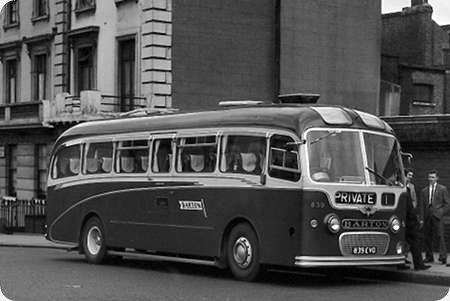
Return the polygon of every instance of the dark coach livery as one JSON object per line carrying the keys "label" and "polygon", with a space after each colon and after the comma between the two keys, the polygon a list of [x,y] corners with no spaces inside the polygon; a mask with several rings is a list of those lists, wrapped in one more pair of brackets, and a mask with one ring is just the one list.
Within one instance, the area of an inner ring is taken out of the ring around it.
{"label": "dark coach livery", "polygon": [[399,145],[390,126],[375,116],[347,108],[313,105],[256,105],[200,112],[192,112],[88,122],[74,127],[63,133],[56,143],[52,155],[48,183],[47,237],[50,241],[72,243],[92,262],[98,263],[108,256],[139,256],[228,267],[238,279],[253,280],[262,267],[270,265],[299,267],[403,264],[404,202],[405,191]]}

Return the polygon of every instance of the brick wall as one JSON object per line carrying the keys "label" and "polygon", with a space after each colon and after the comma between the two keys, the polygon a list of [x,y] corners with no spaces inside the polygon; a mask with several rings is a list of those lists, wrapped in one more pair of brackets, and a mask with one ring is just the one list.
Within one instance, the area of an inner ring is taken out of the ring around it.
{"label": "brick wall", "polygon": [[350,106],[374,113],[378,111],[377,101],[379,96],[380,68],[380,39],[381,23],[380,19],[381,7],[380,1],[366,0],[357,1],[347,0],[338,1],[318,0],[309,0],[297,1],[281,1],[281,93],[293,93],[301,91],[321,94],[320,103],[326,103]]}
{"label": "brick wall", "polygon": [[173,54],[172,58],[173,74],[173,107],[194,109],[199,108],[216,107],[219,100],[244,99],[263,99],[271,101],[276,89],[275,44],[275,0],[249,0],[243,1],[223,0],[194,1],[190,0],[173,0]]}
{"label": "brick wall", "polygon": [[395,13],[382,15],[382,53],[385,54],[399,57],[401,62],[412,64],[426,65],[428,63],[426,57],[426,46],[429,36],[431,25],[431,17],[432,11],[428,7],[424,9],[420,8],[408,13]]}
{"label": "brick wall", "polygon": [[[401,101],[401,114],[417,115],[426,114],[439,114],[444,113],[445,105],[444,96],[445,84],[445,72],[442,70],[422,69],[404,66],[400,68],[400,84],[402,88]],[[414,94],[414,84],[424,84],[431,85],[433,89],[432,99],[430,104],[421,104],[415,103]]]}

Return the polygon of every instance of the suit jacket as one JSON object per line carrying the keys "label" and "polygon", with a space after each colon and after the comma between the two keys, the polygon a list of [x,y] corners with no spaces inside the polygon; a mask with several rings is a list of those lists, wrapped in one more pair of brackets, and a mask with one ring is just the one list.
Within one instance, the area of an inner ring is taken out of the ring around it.
{"label": "suit jacket", "polygon": [[445,186],[438,183],[435,190],[434,196],[432,202],[431,207],[429,207],[429,185],[421,190],[421,197],[424,214],[424,216],[431,214],[440,220],[444,214],[448,211],[450,204],[450,198],[448,190]]}

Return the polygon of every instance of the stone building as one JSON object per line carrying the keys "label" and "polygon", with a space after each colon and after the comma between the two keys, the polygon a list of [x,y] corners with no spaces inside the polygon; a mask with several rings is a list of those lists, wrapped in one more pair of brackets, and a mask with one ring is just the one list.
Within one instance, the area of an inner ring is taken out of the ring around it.
{"label": "stone building", "polygon": [[212,0],[205,1],[179,0],[14,0],[3,8],[0,20],[4,26],[0,30],[0,195],[12,195],[22,198],[45,197],[45,180],[48,152],[56,138],[62,131],[76,123],[94,119],[115,118],[120,113],[144,107],[195,109],[216,107],[219,100],[255,99],[271,102],[277,95],[302,92],[322,94],[319,102],[349,106],[373,113],[379,113],[378,99],[380,90],[381,2],[371,0],[345,0],[339,1],[317,0]]}
{"label": "stone building", "polygon": [[[426,183],[426,172],[431,169],[436,169],[440,171],[442,183],[450,186],[450,166],[447,162],[450,155],[450,91],[450,43],[449,26],[439,26],[432,18],[433,8],[424,0],[411,0],[411,7],[406,7],[402,11],[382,15],[382,56],[381,77],[385,90],[395,86],[400,87],[398,101],[389,103],[396,108],[390,110],[397,114],[389,114],[398,116],[384,117],[393,127],[399,137],[404,150],[413,154],[414,158],[413,163],[417,176],[417,186],[422,188]],[[390,94],[382,91],[382,95]]]}

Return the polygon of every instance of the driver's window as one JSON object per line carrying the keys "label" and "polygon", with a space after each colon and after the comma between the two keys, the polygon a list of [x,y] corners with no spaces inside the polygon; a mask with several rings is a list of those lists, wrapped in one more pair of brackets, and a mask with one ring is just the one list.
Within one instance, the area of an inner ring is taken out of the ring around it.
{"label": "driver's window", "polygon": [[300,168],[298,150],[298,146],[292,138],[288,136],[280,135],[273,135],[270,140],[270,162],[269,175],[272,177],[290,181],[298,181],[301,175]]}

